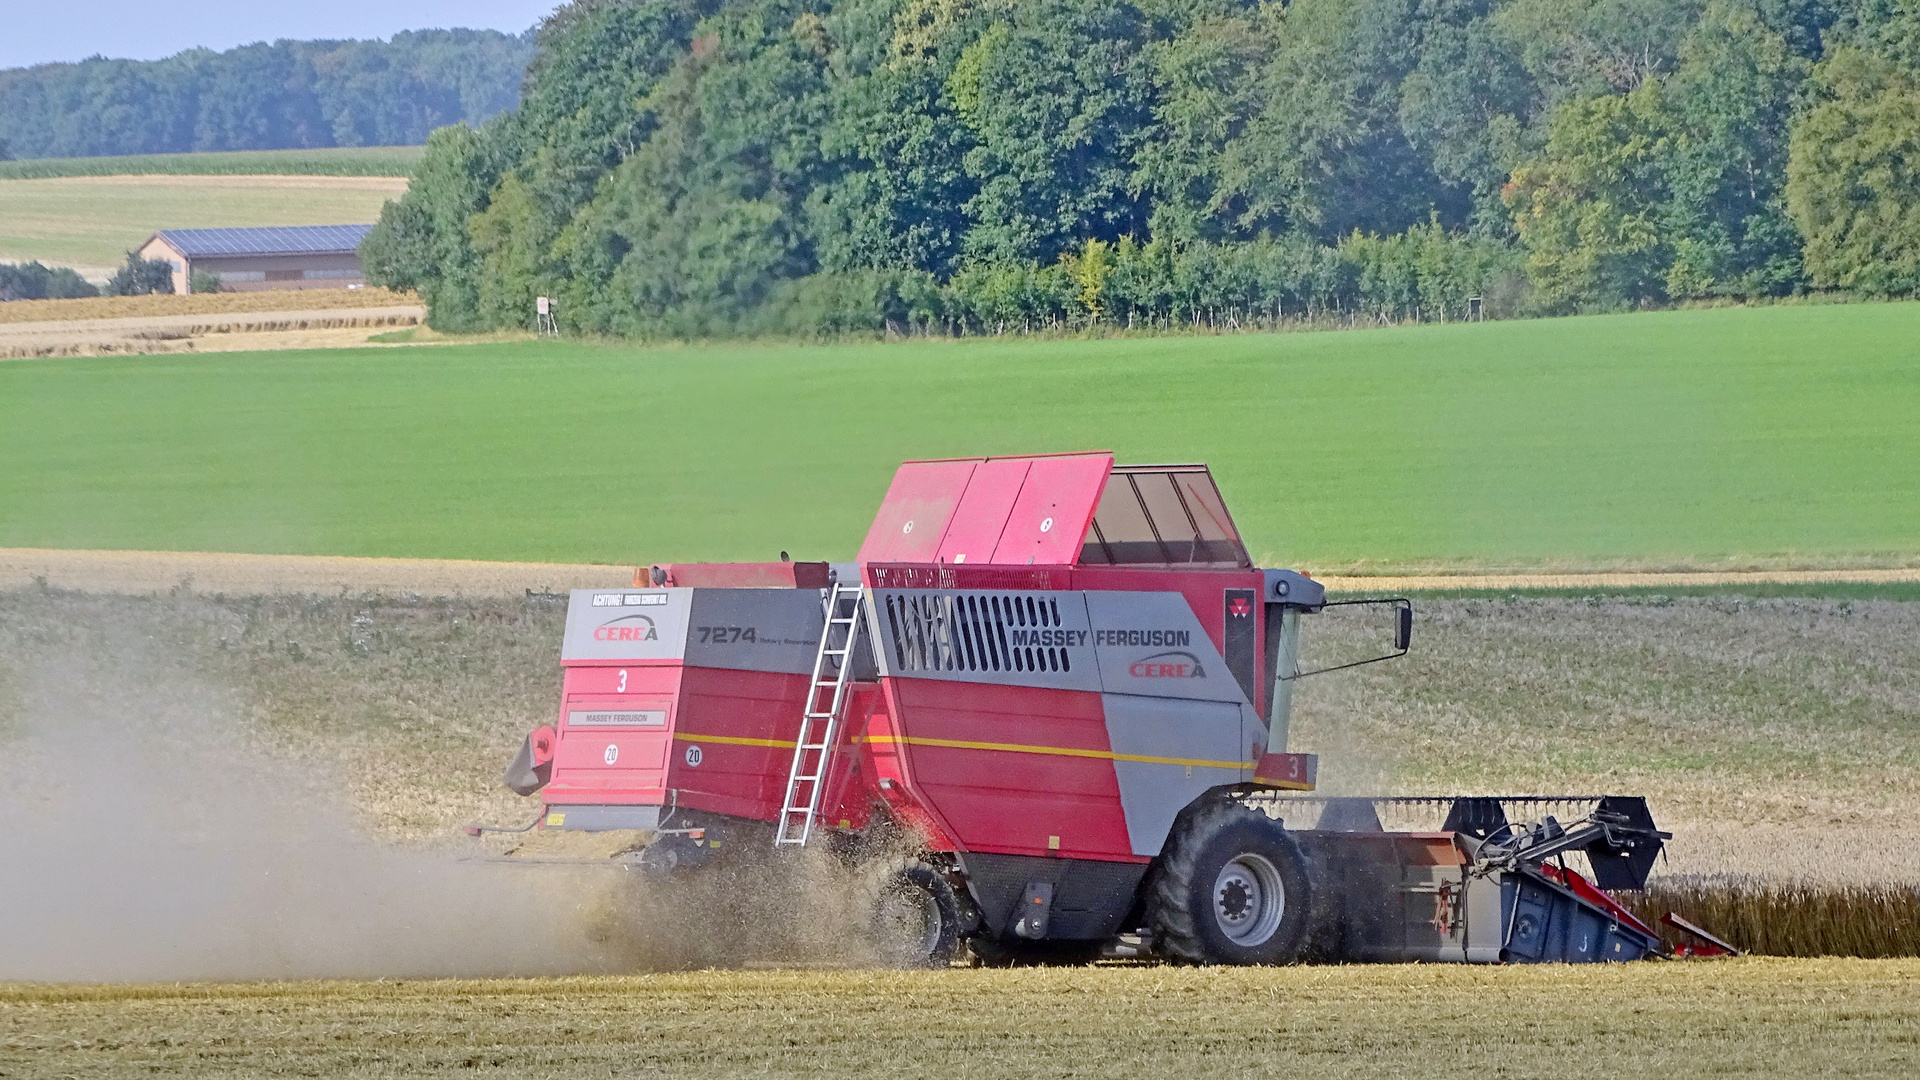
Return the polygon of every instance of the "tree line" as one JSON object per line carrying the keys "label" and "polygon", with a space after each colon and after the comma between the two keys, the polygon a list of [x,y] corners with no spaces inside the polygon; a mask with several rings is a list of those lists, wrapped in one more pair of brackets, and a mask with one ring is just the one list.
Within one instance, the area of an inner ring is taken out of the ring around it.
{"label": "tree line", "polygon": [[158,61],[92,59],[0,71],[0,152],[24,158],[420,144],[437,127],[458,123],[479,124],[517,104],[519,82],[534,49],[533,32],[517,35],[468,30],[425,30],[394,35],[391,40],[281,41],[254,44],[220,52],[197,48]]}
{"label": "tree line", "polygon": [[1835,289],[1880,297],[1920,287],[1920,0],[694,0],[577,0],[542,23],[519,107],[481,124],[436,130],[408,195],[388,206],[362,250],[373,282],[421,291],[444,330],[524,325],[537,295],[556,297],[561,325],[583,332],[673,336],[909,329],[970,333],[1082,325],[1261,325],[1290,318],[1458,319],[1472,313],[1541,314]]}
{"label": "tree line", "polygon": [[[103,286],[97,287],[68,267],[49,267],[37,261],[15,264],[0,263],[0,302],[19,300],[86,298],[100,296],[125,296],[175,293],[173,264],[165,260],[149,260],[129,251],[123,265],[114,272]],[[218,276],[196,270],[190,288],[192,292],[219,292]]]}

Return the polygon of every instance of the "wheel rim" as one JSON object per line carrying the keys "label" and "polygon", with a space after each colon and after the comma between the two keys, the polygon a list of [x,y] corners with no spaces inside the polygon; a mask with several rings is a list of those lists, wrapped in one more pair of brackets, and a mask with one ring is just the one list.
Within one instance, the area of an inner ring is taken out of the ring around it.
{"label": "wheel rim", "polygon": [[1234,944],[1244,947],[1256,947],[1269,941],[1277,931],[1285,913],[1285,888],[1276,866],[1264,856],[1254,853],[1244,853],[1229,861],[1217,875],[1212,892],[1214,916],[1219,929]]}
{"label": "wheel rim", "polygon": [[941,909],[937,898],[928,890],[914,882],[902,878],[883,892],[876,910],[876,921],[884,947],[890,952],[897,951],[899,958],[908,962],[919,962],[931,956],[938,947],[943,929]]}

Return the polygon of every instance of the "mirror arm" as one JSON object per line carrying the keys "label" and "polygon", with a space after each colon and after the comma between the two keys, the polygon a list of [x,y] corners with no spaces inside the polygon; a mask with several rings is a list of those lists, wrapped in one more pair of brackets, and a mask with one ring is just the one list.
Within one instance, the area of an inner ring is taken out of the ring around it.
{"label": "mirror arm", "polygon": [[1293,674],[1279,677],[1278,681],[1290,681],[1314,675],[1347,669],[1401,657],[1410,652],[1412,606],[1410,599],[1402,597],[1343,601],[1332,601],[1325,603],[1323,609],[1333,607],[1389,604],[1396,607],[1395,651],[1388,654],[1359,661],[1302,672],[1297,670]]}

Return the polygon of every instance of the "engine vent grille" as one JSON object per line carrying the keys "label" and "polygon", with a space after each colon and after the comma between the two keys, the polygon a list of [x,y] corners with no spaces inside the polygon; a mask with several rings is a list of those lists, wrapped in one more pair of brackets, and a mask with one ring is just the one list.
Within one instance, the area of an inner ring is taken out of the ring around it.
{"label": "engine vent grille", "polygon": [[1062,627],[1057,598],[997,593],[943,592],[884,596],[885,621],[895,663],[899,671],[917,673],[936,671],[981,672],[1068,672],[1072,664],[1066,647],[1023,644],[1036,631]]}

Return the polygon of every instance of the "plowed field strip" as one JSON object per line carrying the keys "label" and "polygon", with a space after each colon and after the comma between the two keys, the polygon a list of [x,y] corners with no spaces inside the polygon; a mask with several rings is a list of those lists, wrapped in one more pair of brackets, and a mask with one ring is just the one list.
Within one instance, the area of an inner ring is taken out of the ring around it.
{"label": "plowed field strip", "polygon": [[428,595],[518,595],[525,589],[564,591],[571,588],[627,586],[632,581],[632,567],[622,566],[178,552],[0,549],[0,589],[44,582],[49,586],[76,590],[130,593],[159,592],[180,588],[207,593],[265,593],[410,592]]}
{"label": "plowed field strip", "polygon": [[[52,586],[90,591],[143,592],[173,589],[186,580],[197,591],[290,593],[347,590],[473,595],[516,594],[527,588],[616,587],[631,582],[631,566],[152,551],[116,551],[0,548],[0,588],[32,584],[43,577]],[[1890,584],[1920,582],[1920,568],[1729,572],[1642,572],[1369,576],[1317,575],[1317,579],[1334,592],[1413,592],[1451,590],[1608,589],[1835,583]]]}
{"label": "plowed field strip", "polygon": [[1885,584],[1920,582],[1920,568],[1911,568],[1728,572],[1714,571],[1500,574],[1486,574],[1379,576],[1315,575],[1318,580],[1332,591],[1407,592],[1437,591],[1606,589],[1679,588],[1757,585],[1840,583]]}

